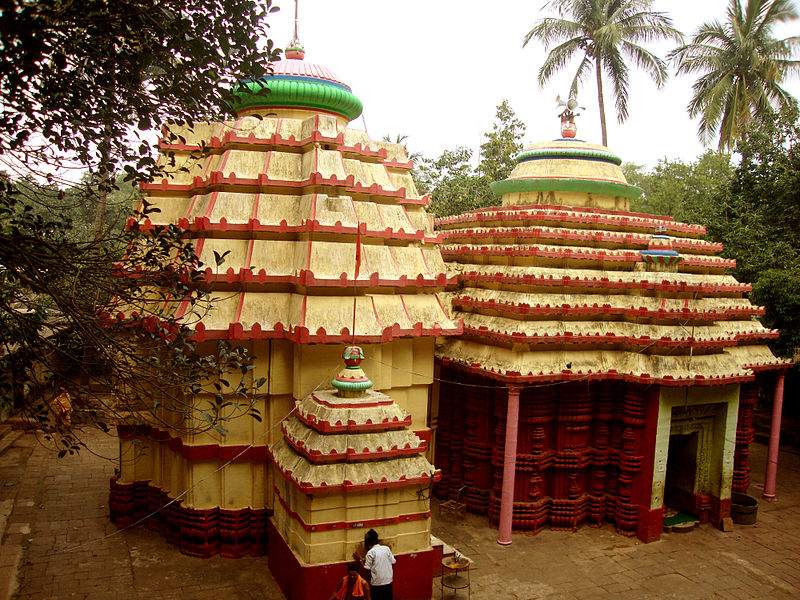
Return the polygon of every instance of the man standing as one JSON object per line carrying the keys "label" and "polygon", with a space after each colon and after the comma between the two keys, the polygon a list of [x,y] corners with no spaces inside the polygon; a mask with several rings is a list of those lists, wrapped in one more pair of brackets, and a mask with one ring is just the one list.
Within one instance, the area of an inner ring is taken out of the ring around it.
{"label": "man standing", "polygon": [[[378,533],[374,530],[370,529],[365,536],[366,557],[364,561],[364,567],[370,571],[370,588],[372,600],[392,600],[393,596],[392,586],[393,580],[393,566],[396,561],[389,547],[379,543]],[[361,557],[355,552],[353,557],[360,561]]]}

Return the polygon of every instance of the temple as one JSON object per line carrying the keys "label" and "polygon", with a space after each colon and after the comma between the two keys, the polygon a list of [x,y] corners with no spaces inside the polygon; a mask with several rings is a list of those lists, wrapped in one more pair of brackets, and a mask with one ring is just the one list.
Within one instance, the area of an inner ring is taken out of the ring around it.
{"label": "temple", "polygon": [[120,468],[111,483],[111,517],[120,527],[146,519],[148,526],[192,556],[267,554],[273,575],[290,600],[327,598],[368,528],[376,528],[397,554],[397,600],[429,600],[435,560],[430,539],[430,495],[465,500],[467,508],[499,528],[499,543],[510,544],[511,533],[612,522],[619,532],[652,542],[661,534],[665,502],[719,525],[730,513],[731,491],[745,491],[750,481],[748,454],[759,379],[789,366],[771,354],[765,343],[777,335],[756,320],[763,311],[745,299],[750,287],[725,274],[734,262],[718,256],[722,246],[702,240],[704,227],[629,211],[641,190],[625,182],[620,158],[607,148],[576,139],[574,113],[564,110],[562,139],[527,146],[508,180],[492,183],[500,205],[438,219],[438,234],[413,181],[404,146],[375,140],[348,125],[363,109],[350,88],[324,67],[305,60],[303,48],[295,42],[267,76],[241,82],[235,91],[236,119],[165,127],[160,145],[166,177],[140,186],[152,210],[136,224],[145,233],[163,225],[178,225],[206,267],[202,283],[215,294],[214,308],[198,316],[186,302],[168,301],[163,308],[187,320],[202,353],[214,353],[219,339],[244,346],[257,358],[250,376],[267,382],[254,396],[262,421],[239,415],[220,430],[203,426],[201,413],[214,400],[214,383],[228,394],[228,384],[211,381],[186,401],[191,411],[171,410],[167,401],[153,414],[136,414],[119,422]]}
{"label": "temple", "polygon": [[[227,433],[201,426],[200,413],[213,399],[213,385],[186,401],[197,410],[189,414],[161,408],[154,418],[143,415],[119,425],[121,468],[111,484],[111,517],[121,527],[148,515],[148,524],[189,555],[234,557],[268,552],[276,579],[289,598],[326,598],[344,574],[344,566],[371,526],[396,550],[398,572],[421,573],[423,577],[407,577],[397,597],[429,599],[432,574],[429,500],[435,470],[426,458],[429,448],[428,406],[436,337],[461,333],[461,325],[448,317],[437,295],[449,283],[433,224],[410,174],[412,166],[401,145],[371,140],[365,132],[347,126],[361,111],[361,103],[350,88],[324,67],[307,61],[299,44],[293,44],[262,80],[243,81],[235,91],[238,115],[233,121],[197,123],[191,128],[166,127],[160,145],[167,178],[140,186],[148,202],[157,209],[138,225],[146,232],[159,225],[176,224],[190,237],[206,270],[204,283],[217,298],[212,310],[195,318],[186,304],[174,303],[168,309],[185,316],[203,353],[214,352],[218,339],[245,346],[257,359],[251,377],[267,380],[255,397],[263,422],[242,415],[227,422]],[[343,346],[353,344],[348,354],[366,355],[371,390],[361,389],[342,394],[342,377],[330,384],[340,367]]]}
{"label": "temple", "polygon": [[459,286],[445,294],[456,318],[464,319],[464,335],[443,338],[437,346],[435,464],[444,473],[438,494],[454,499],[463,487],[468,510],[485,515],[499,528],[498,543],[509,544],[511,530],[536,532],[544,527],[574,530],[582,523],[612,522],[620,533],[649,541],[660,538],[665,503],[718,525],[730,514],[731,491],[745,491],[750,481],[748,455],[759,376],[766,371],[783,371],[789,363],[775,358],[765,344],[778,333],[764,328],[757,318],[764,310],[751,304],[744,295],[751,289],[724,272],[735,262],[716,256],[722,245],[703,241],[704,226],[676,222],[670,218],[630,212],[630,201],[643,193],[624,179],[620,158],[606,147],[577,140],[573,113],[562,112],[562,139],[529,145],[518,156],[510,178],[491,184],[502,205],[437,220],[445,238],[442,252],[450,270],[458,274]]}

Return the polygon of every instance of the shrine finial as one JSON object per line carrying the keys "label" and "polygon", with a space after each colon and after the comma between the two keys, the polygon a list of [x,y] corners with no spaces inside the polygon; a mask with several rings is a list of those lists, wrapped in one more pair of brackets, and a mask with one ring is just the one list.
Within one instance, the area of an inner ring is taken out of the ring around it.
{"label": "shrine finial", "polygon": [[571,95],[567,101],[563,101],[559,95],[556,99],[559,107],[565,107],[559,114],[561,121],[561,133],[563,138],[576,138],[577,128],[575,122],[575,118],[580,114],[576,112],[578,109],[585,110],[585,107],[580,107],[576,98]]}
{"label": "shrine finial", "polygon": [[305,52],[303,46],[299,41],[298,26],[298,10],[299,0],[295,0],[294,36],[292,40],[285,50],[285,57],[289,59],[304,60]]}
{"label": "shrine finial", "polygon": [[294,27],[294,31],[293,42],[299,43],[298,26],[298,10],[299,0],[295,0],[295,6]]}

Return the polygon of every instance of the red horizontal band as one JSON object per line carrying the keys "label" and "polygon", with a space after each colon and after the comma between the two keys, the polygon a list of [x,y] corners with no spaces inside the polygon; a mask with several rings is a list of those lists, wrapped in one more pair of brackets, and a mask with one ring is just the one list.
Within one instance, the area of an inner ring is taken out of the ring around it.
{"label": "red horizontal band", "polygon": [[407,415],[403,420],[396,418],[392,420],[386,419],[377,423],[370,422],[358,423],[351,421],[347,423],[331,423],[327,421],[318,420],[315,415],[311,414],[305,415],[299,409],[296,414],[299,419],[305,424],[322,433],[343,432],[365,432],[382,431],[407,427],[411,425],[412,420],[411,415]]}
{"label": "red horizontal band", "polygon": [[308,343],[386,343],[395,338],[406,337],[433,337],[445,335],[460,335],[463,330],[462,322],[459,318],[456,326],[451,328],[444,328],[435,323],[432,328],[424,328],[421,323],[416,323],[412,329],[402,329],[398,325],[384,328],[380,335],[367,335],[357,334],[353,336],[345,326],[339,334],[330,334],[321,328],[313,335],[308,328],[301,326],[286,328],[280,323],[274,323],[270,329],[264,328],[258,323],[253,324],[251,329],[245,330],[241,323],[231,323],[227,329],[214,330],[205,328],[202,322],[196,324],[193,339],[199,342],[210,340],[231,339],[229,340],[285,339],[299,344]]}
{"label": "red horizontal band", "polygon": [[571,206],[567,209],[561,205],[543,205],[528,207],[493,207],[469,211],[460,215],[435,219],[436,225],[440,227],[475,224],[481,226],[485,222],[508,222],[531,221],[611,226],[638,229],[652,232],[655,227],[662,226],[667,229],[666,234],[678,233],[700,235],[707,233],[704,226],[675,222],[671,217],[647,215],[640,213]]}
{"label": "red horizontal band", "polygon": [[[566,230],[562,228],[534,228],[508,227],[501,229],[494,228],[468,229],[453,229],[443,231],[444,240],[451,243],[459,241],[466,242],[489,239],[523,239],[552,240],[558,244],[563,240],[570,240],[631,246],[646,249],[652,238],[649,234],[595,230]],[[699,239],[671,238],[670,242],[675,249],[717,252],[723,249],[722,244]]]}
{"label": "red horizontal band", "polygon": [[493,299],[481,300],[465,296],[460,296],[453,299],[453,306],[461,308],[491,310],[501,313],[507,313],[517,315],[566,316],[618,316],[672,320],[683,320],[687,319],[700,320],[721,320],[765,314],[764,307],[751,306],[707,311],[693,310],[687,307],[679,310],[660,309],[650,309],[646,307],[616,307],[601,304],[587,305],[537,305],[533,306],[523,303],[504,302]]}
{"label": "red horizontal band", "polygon": [[[452,357],[443,357],[439,359],[443,366],[448,366],[496,380],[502,384],[515,383],[519,384],[536,383],[546,383],[564,381],[603,381],[616,380],[647,385],[656,383],[668,387],[691,386],[714,386],[753,381],[756,377],[753,372],[707,377],[700,375],[685,378],[669,376],[658,377],[647,374],[621,373],[615,370],[581,371],[574,372],[570,370],[537,374],[529,373],[525,375],[514,371],[502,371],[491,368],[485,368],[479,363],[467,364]],[[786,368],[783,360],[779,364],[765,365],[762,370],[776,370]],[[754,367],[747,365],[748,371],[754,371]]]}
{"label": "red horizontal band", "polygon": [[141,437],[145,437],[168,447],[172,451],[179,454],[185,459],[195,461],[216,459],[223,462],[234,460],[239,461],[251,461],[266,462],[268,458],[267,445],[231,445],[209,444],[196,445],[186,444],[181,438],[173,437],[171,433],[165,430],[147,425],[133,426],[121,424],[117,426],[118,434],[121,439],[129,439]]}
{"label": "red horizontal band", "polygon": [[721,348],[735,346],[745,342],[749,342],[779,338],[779,332],[775,330],[767,330],[757,333],[750,333],[734,334],[729,337],[709,339],[686,338],[655,338],[647,336],[617,335],[610,333],[592,333],[576,334],[569,332],[551,335],[534,333],[529,335],[522,333],[510,333],[503,331],[490,330],[486,327],[473,327],[465,326],[464,335],[470,335],[482,338],[487,338],[509,343],[546,344],[583,344],[587,345],[620,344],[635,346],[674,348]]}
{"label": "red horizontal band", "polygon": [[[223,216],[218,222],[212,222],[208,216],[195,216],[192,221],[186,217],[179,218],[177,225],[182,229],[195,232],[212,231],[239,232],[243,234],[256,233],[308,233],[313,232],[357,235],[359,228],[363,238],[391,239],[419,241],[424,243],[439,244],[442,240],[442,232],[427,237],[422,229],[410,232],[388,228],[384,230],[368,230],[365,222],[358,227],[344,225],[338,221],[332,225],[321,224],[315,219],[303,219],[299,225],[290,225],[283,219],[278,225],[262,224],[259,219],[251,218],[247,222],[229,223]],[[126,223],[128,230],[135,225],[142,231],[151,231],[157,226],[149,218],[139,221],[131,216]],[[249,240],[249,235],[243,237]]]}

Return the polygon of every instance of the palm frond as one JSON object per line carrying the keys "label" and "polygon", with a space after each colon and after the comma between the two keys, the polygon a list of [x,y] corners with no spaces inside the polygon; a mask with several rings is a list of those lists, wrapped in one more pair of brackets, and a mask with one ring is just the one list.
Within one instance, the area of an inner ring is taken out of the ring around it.
{"label": "palm frond", "polygon": [[758,10],[758,24],[754,29],[754,36],[759,37],[771,33],[772,28],[776,24],[798,19],[798,12],[793,3],[789,0],[761,0]]}
{"label": "palm frond", "polygon": [[550,45],[580,34],[582,29],[579,23],[563,19],[545,18],[538,22],[523,38],[523,48],[533,39],[540,41],[547,50]]}
{"label": "palm frond", "polygon": [[716,20],[702,25],[692,37],[691,44],[703,44],[710,43],[715,44],[721,47],[730,46],[734,44],[732,33],[729,27],[720,23]]}
{"label": "palm frond", "polygon": [[665,62],[660,58],[642,47],[624,40],[621,44],[622,52],[634,60],[635,65],[649,74],[659,88],[663,86],[668,77],[668,73]]}
{"label": "palm frond", "polygon": [[582,83],[591,72],[591,67],[593,63],[593,60],[585,56],[581,61],[571,83],[569,93],[573,97],[577,95],[579,87],[579,83]]}
{"label": "palm frond", "polygon": [[615,23],[621,29],[623,38],[636,42],[650,42],[662,39],[669,39],[679,42],[683,42],[683,34],[673,27],[672,19],[663,13],[644,11],[629,15]]}
{"label": "palm frond", "polygon": [[681,74],[686,74],[694,72],[705,72],[724,68],[724,61],[722,57],[722,53],[718,48],[711,46],[684,46],[672,51],[667,57],[677,63],[676,73]]}
{"label": "palm frond", "polygon": [[585,38],[573,38],[557,46],[550,51],[539,71],[538,76],[539,85],[542,86],[548,81],[555,72],[560,70],[566,66],[577,52],[583,49],[585,42]]}
{"label": "palm frond", "polygon": [[737,127],[736,129],[735,115],[737,111],[737,96],[735,93],[727,97],[725,104],[721,112],[721,117],[718,129],[719,142],[718,143],[718,150],[723,151],[733,146]]}
{"label": "palm frond", "polygon": [[693,118],[700,115],[700,121],[698,131],[698,136],[704,144],[708,144],[715,135],[723,115],[726,103],[726,98],[735,83],[733,77],[728,74],[711,73],[697,80],[693,87],[695,94],[688,106],[689,115]]}
{"label": "palm frond", "polygon": [[793,57],[800,44],[800,36],[777,40],[771,36],[774,24],[798,18],[797,10],[790,0],[730,0],[727,9],[727,20],[722,24],[716,21],[704,24],[692,37],[690,43],[682,45],[669,53],[668,58],[676,64],[678,73],[700,73],[693,87],[694,96],[687,107],[691,117],[700,117],[698,134],[706,144],[716,132],[719,137],[719,149],[731,148],[752,119],[770,119],[775,111],[791,104],[795,100],[779,85],[789,73],[800,72],[800,62]]}
{"label": "palm frond", "polygon": [[608,75],[612,86],[618,120],[621,124],[628,118],[628,112],[627,101],[628,103],[629,70],[619,52],[613,52],[607,54],[602,57],[602,65],[605,71]]}

